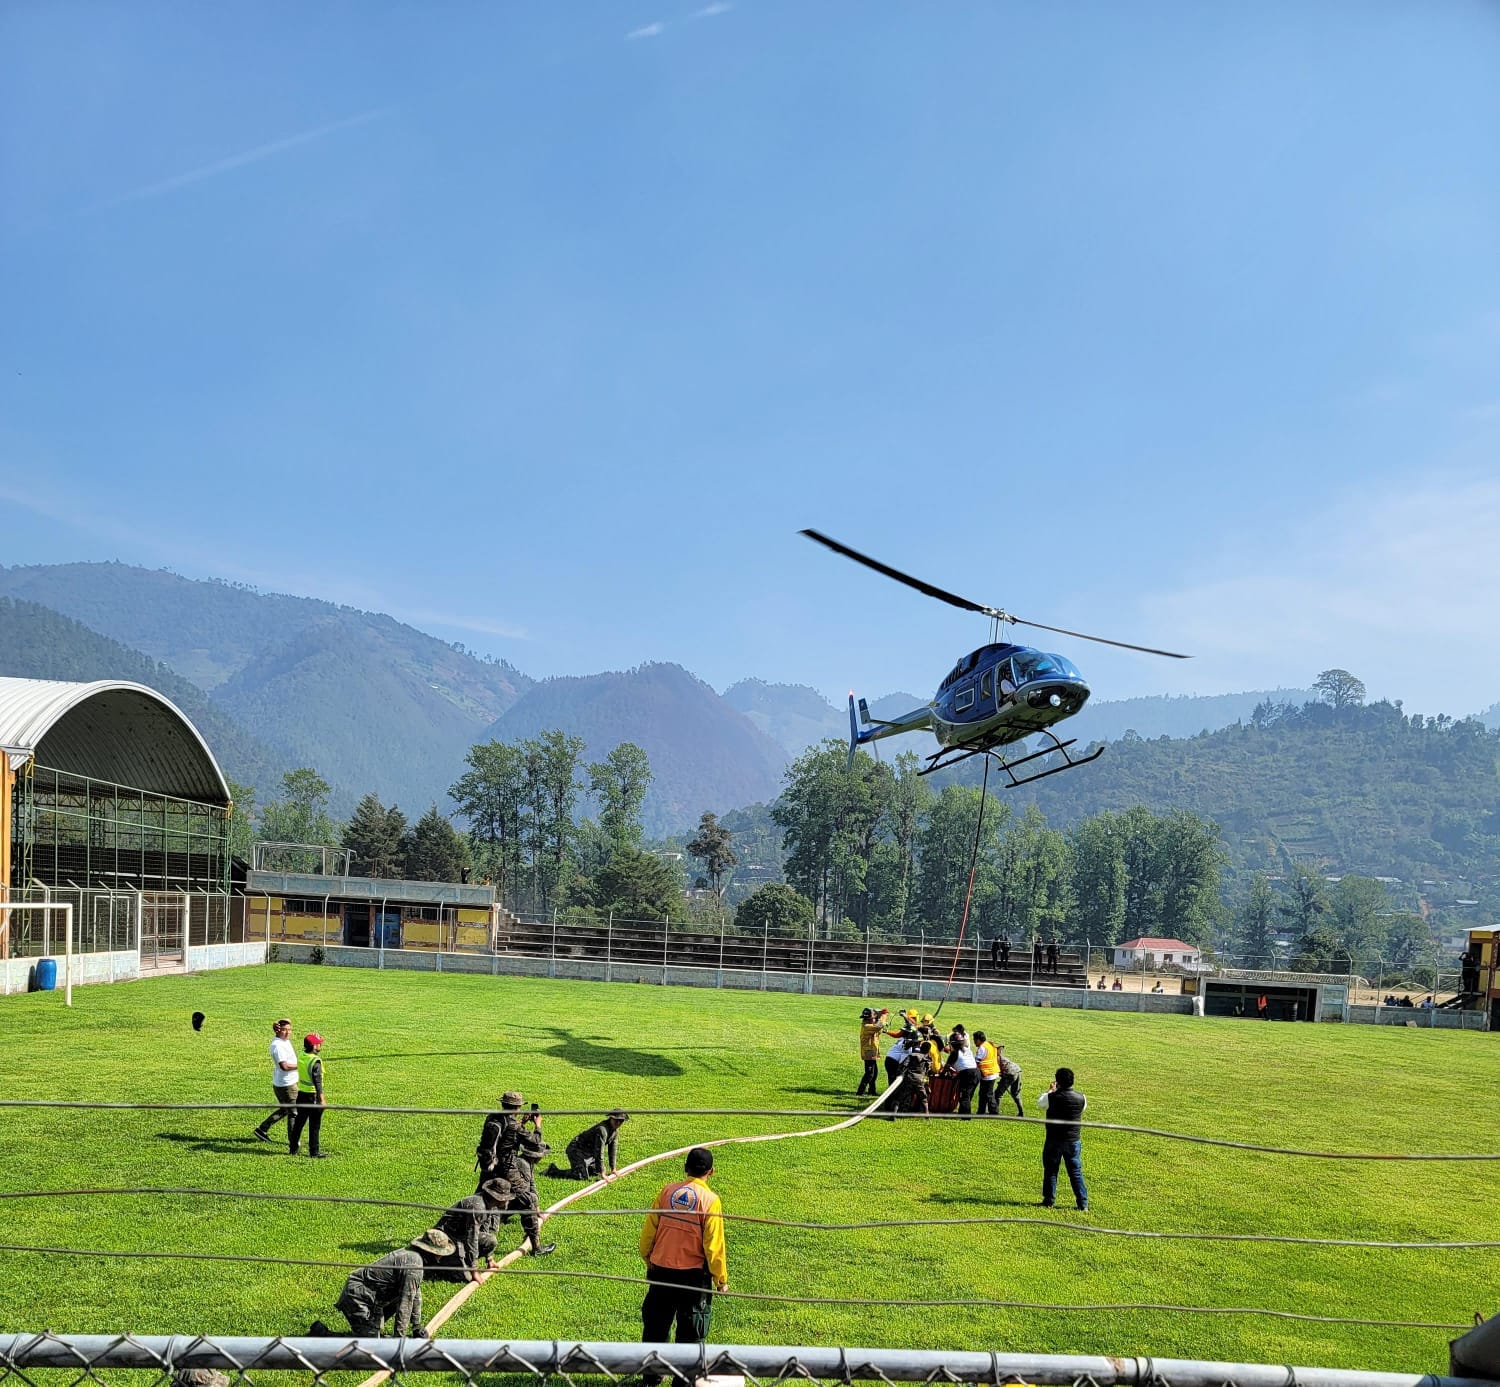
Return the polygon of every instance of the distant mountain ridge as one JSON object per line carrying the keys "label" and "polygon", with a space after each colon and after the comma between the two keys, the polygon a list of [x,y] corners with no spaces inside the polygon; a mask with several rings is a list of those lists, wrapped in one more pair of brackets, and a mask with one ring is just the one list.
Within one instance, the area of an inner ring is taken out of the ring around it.
{"label": "distant mountain ridge", "polygon": [[705,808],[718,810],[778,796],[787,759],[784,749],[704,682],[676,664],[652,663],[627,671],[548,679],[536,684],[484,733],[484,737],[514,742],[552,728],[583,737],[588,745],[585,760],[600,760],[620,741],[634,742],[647,753],[654,777],[646,798],[644,817],[647,831],[655,837],[693,825]]}
{"label": "distant mountain ridge", "polygon": [[309,598],[261,593],[250,588],[113,563],[0,568],[0,593],[54,610],[192,681],[228,719],[239,723],[283,765],[312,764],[335,787],[334,808],[343,813],[368,789],[418,811],[429,802],[443,803],[470,744],[533,683],[507,663],[482,660],[392,618]]}
{"label": "distant mountain ridge", "polygon": [[226,777],[253,786],[262,799],[274,789],[288,763],[250,736],[229,713],[217,707],[200,688],[148,656],[101,635],[81,623],[38,604],[0,597],[0,672],[10,677],[87,682],[103,679],[126,680],[151,687],[174,703],[205,736]]}

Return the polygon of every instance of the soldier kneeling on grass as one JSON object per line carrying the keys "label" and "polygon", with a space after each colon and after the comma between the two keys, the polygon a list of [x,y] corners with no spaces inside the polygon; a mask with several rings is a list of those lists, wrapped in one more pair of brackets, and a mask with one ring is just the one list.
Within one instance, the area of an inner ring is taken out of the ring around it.
{"label": "soldier kneeling on grass", "polygon": [[481,1184],[477,1192],[460,1200],[448,1209],[435,1226],[436,1230],[445,1234],[455,1246],[456,1255],[442,1272],[428,1274],[447,1280],[477,1280],[484,1269],[495,1269],[498,1226],[512,1216],[507,1211],[511,1205],[513,1190],[508,1180],[497,1177]]}
{"label": "soldier kneeling on grass", "polygon": [[620,1108],[609,1112],[603,1120],[573,1138],[565,1147],[570,1169],[563,1171],[554,1161],[545,1173],[550,1177],[590,1181],[618,1172],[618,1136],[620,1127],[629,1120],[629,1114]]}
{"label": "soldier kneeling on grass", "polygon": [[[392,1320],[391,1332],[396,1337],[428,1337],[422,1318],[421,1290],[425,1262],[421,1249],[427,1234],[408,1247],[393,1251],[372,1264],[358,1269],[349,1276],[335,1306],[348,1321],[351,1334],[361,1337],[377,1337],[383,1334],[386,1320]],[[308,1331],[310,1336],[329,1336],[333,1332],[322,1320],[316,1320]],[[452,1244],[444,1235],[440,1235],[451,1249]]]}

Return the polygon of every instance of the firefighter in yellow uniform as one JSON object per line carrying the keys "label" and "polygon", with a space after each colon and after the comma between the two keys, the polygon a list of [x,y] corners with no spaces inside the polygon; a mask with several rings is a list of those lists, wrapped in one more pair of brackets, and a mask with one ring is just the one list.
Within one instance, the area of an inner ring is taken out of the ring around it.
{"label": "firefighter in yellow uniform", "polygon": [[880,1054],[880,1039],[889,1014],[887,1009],[876,1010],[866,1007],[861,1011],[860,1040],[860,1054],[865,1069],[855,1096],[876,1096],[879,1092],[877,1083]]}
{"label": "firefighter in yellow uniform", "polygon": [[[684,1167],[686,1178],[663,1187],[643,1225],[639,1250],[647,1266],[648,1289],[642,1305],[643,1343],[668,1343],[675,1320],[677,1342],[706,1342],[711,1318],[713,1289],[727,1290],[728,1284],[724,1231],[719,1197],[708,1187],[707,1178],[714,1170],[711,1151],[700,1146],[689,1151]],[[647,1373],[642,1380],[649,1385],[661,1381],[662,1373]]]}

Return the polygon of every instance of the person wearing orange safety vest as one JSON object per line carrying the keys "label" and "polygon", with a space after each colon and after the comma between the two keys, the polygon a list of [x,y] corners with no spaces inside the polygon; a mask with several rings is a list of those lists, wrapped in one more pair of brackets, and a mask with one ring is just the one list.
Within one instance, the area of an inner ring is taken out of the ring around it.
{"label": "person wearing orange safety vest", "polygon": [[[712,1291],[728,1288],[726,1252],[720,1200],[706,1182],[713,1169],[713,1156],[707,1148],[695,1147],[685,1160],[685,1179],[668,1184],[659,1193],[642,1229],[639,1252],[646,1263],[649,1287],[641,1307],[644,1343],[668,1343],[675,1320],[677,1342],[706,1342],[712,1313]],[[646,1374],[643,1380],[647,1385],[660,1382],[662,1374]]]}

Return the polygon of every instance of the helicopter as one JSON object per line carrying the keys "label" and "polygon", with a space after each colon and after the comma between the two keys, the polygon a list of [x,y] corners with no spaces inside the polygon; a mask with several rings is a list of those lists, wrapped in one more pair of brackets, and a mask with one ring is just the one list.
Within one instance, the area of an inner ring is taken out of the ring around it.
{"label": "helicopter", "polygon": [[[1021,619],[1001,608],[978,603],[914,577],[859,552],[813,529],[802,529],[802,534],[827,548],[937,600],[991,619],[991,641],[958,659],[929,704],[891,720],[871,718],[865,699],[849,694],[849,765],[859,746],[912,731],[930,730],[940,745],[918,773],[926,775],[977,755],[993,755],[1013,788],[1086,764],[1103,754],[1102,744],[1086,754],[1071,753],[1077,739],[1060,740],[1052,726],[1077,713],[1090,697],[1090,689],[1076,666],[1063,656],[1000,640],[1001,627],[1014,624],[1178,660],[1190,656],[1085,634]],[[998,750],[1039,733],[1049,744],[1008,760]],[[1016,770],[1058,754],[1062,762],[1018,776]]]}

